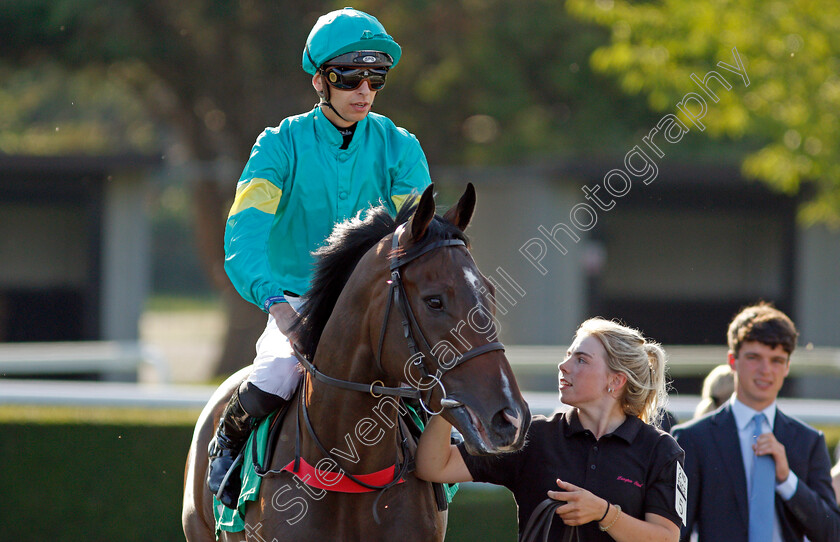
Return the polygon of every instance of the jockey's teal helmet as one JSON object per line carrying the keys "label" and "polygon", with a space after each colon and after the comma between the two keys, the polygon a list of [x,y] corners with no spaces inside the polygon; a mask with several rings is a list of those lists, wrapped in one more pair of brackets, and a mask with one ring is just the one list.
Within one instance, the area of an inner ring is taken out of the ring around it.
{"label": "jockey's teal helmet", "polygon": [[382,24],[374,17],[361,11],[347,7],[321,16],[312,29],[307,39],[302,58],[302,67],[308,74],[315,75],[322,66],[335,58],[345,54],[360,51],[369,51],[383,53],[384,55],[375,55],[379,66],[395,67],[401,57],[401,48],[393,38],[387,34]]}

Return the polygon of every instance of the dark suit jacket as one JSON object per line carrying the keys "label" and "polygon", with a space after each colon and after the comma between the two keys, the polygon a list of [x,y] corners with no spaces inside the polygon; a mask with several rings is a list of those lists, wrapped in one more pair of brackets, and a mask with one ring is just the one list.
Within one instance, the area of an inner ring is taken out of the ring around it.
{"label": "dark suit jacket", "polygon": [[[687,525],[682,529],[681,540],[688,540],[694,527],[698,528],[699,542],[748,542],[748,519],[747,484],[736,426],[730,405],[728,404],[702,418],[674,427],[673,435],[686,453],[685,468],[688,479]],[[802,541],[806,534],[811,542],[840,542],[840,514],[832,488],[830,474],[831,463],[823,434],[798,420],[788,417],[777,409],[774,431],[775,438],[784,446],[790,467],[799,479],[795,495],[788,501],[784,501],[776,494],[775,504],[783,539],[787,542]]]}

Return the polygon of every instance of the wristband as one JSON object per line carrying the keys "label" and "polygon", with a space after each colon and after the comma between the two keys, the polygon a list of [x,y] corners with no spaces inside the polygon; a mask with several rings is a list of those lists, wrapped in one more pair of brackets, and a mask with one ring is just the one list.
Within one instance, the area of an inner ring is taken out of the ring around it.
{"label": "wristband", "polygon": [[607,506],[605,511],[602,517],[598,520],[596,521],[599,523],[603,521],[606,517],[610,509],[610,504],[608,500],[607,502]]}
{"label": "wristband", "polygon": [[603,532],[607,532],[609,529],[613,527],[621,513],[621,507],[617,504],[613,505],[612,505],[616,510],[617,511],[615,516],[612,522],[606,527],[600,526],[599,524],[599,529]]}
{"label": "wristband", "polygon": [[275,296],[271,296],[266,299],[264,303],[264,310],[268,313],[270,306],[276,303],[287,302],[285,296],[281,295],[277,295]]}

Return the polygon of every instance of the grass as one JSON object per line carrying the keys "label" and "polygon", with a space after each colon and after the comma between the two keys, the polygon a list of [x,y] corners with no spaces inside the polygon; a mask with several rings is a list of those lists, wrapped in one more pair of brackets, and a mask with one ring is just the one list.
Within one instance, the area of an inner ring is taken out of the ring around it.
{"label": "grass", "polygon": [[164,409],[118,408],[26,405],[1,405],[0,410],[0,424],[68,425],[73,424],[118,425],[167,427],[178,426],[194,426],[201,410],[193,409]]}
{"label": "grass", "polygon": [[109,540],[125,542],[150,540],[183,541],[180,514],[185,461],[191,437],[191,428],[186,426],[159,427],[138,425],[120,425],[116,423],[0,424],[0,455],[6,459],[5,468],[0,469],[0,484],[6,497],[0,511],[0,523],[3,527],[2,540],[57,540],[66,541]]}
{"label": "grass", "polygon": [[462,541],[503,542],[517,539],[517,508],[512,495],[507,489],[486,484],[466,484],[459,490],[450,506],[447,529],[446,540],[455,542]]}

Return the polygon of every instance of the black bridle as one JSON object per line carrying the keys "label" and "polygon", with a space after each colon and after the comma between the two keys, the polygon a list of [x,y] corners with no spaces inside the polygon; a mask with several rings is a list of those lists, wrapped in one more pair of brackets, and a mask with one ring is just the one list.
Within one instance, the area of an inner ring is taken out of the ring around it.
{"label": "black bridle", "polygon": [[[438,368],[434,376],[429,373],[425,363],[418,364],[424,377],[431,379],[440,386],[443,393],[441,403],[443,408],[451,408],[460,406],[459,402],[448,399],[441,378],[447,372],[469,360],[489,352],[506,349],[501,342],[495,341],[473,348],[459,355],[452,364],[445,366],[438,360],[418,323],[411,306],[401,278],[400,270],[409,263],[431,251],[439,248],[455,246],[466,246],[465,241],[458,239],[445,239],[424,244],[411,251],[403,253],[400,249],[399,237],[406,225],[402,223],[393,234],[392,249],[389,257],[391,277],[389,284],[388,302],[383,320],[375,361],[380,372],[385,372],[380,362],[392,305],[396,305],[401,313],[403,334],[409,351],[409,359],[413,359],[419,354],[424,360],[426,355],[421,352],[414,337],[414,329],[419,336],[426,351],[435,362]],[[422,389],[405,387],[388,387],[380,380],[367,384],[334,378],[319,371],[314,364],[295,348],[295,352],[302,365],[313,378],[325,384],[339,388],[368,393],[375,397],[385,395],[418,400],[423,408],[432,416],[441,412],[431,412],[423,401]]]}
{"label": "black bridle", "polygon": [[[424,402],[422,388],[388,387],[380,380],[367,384],[334,378],[323,373],[295,347],[295,352],[302,365],[312,378],[330,386],[367,393],[376,398],[384,395],[417,400],[428,414],[435,415],[446,409],[463,406],[458,400],[448,399],[441,379],[444,373],[471,359],[492,351],[505,349],[501,342],[495,341],[473,348],[459,355],[451,365],[443,366],[434,354],[416,319],[401,279],[401,269],[424,254],[442,247],[467,246],[461,239],[445,239],[423,244],[411,251],[405,252],[400,250],[399,238],[406,225],[401,223],[393,235],[392,250],[389,256],[391,276],[387,304],[379,340],[376,362],[380,372],[384,372],[381,363],[381,355],[389,321],[392,304],[397,306],[402,316],[402,328],[411,359],[418,355],[426,357],[418,348],[414,337],[415,329],[429,355],[438,367],[436,375],[431,375],[424,362],[419,364],[423,377],[432,380],[434,384],[429,388],[429,398],[434,387],[439,385],[443,394],[440,402],[442,410],[433,413]],[[407,472],[409,461],[406,459],[395,471],[395,479],[384,486],[370,485],[345,472],[344,476],[367,489],[385,490],[396,484]],[[309,417],[304,394],[299,392],[299,403],[307,429],[323,456],[333,458],[316,436]],[[297,430],[296,457],[294,469],[298,472],[300,455],[300,426]],[[403,457],[407,459],[406,442],[402,440]],[[374,513],[376,519],[375,504]]]}
{"label": "black bridle", "polygon": [[387,304],[379,339],[376,362],[380,372],[384,372],[380,362],[392,304],[397,306],[402,316],[402,328],[409,352],[409,360],[414,359],[418,354],[425,359],[425,355],[418,348],[414,335],[414,329],[422,341],[423,346],[438,368],[435,375],[431,375],[424,363],[418,363],[424,379],[431,379],[435,385],[439,385],[443,394],[441,401],[441,411],[435,412],[431,411],[423,400],[421,389],[418,385],[418,399],[422,408],[431,415],[439,414],[445,408],[452,408],[460,406],[459,402],[447,398],[447,394],[441,379],[445,373],[471,359],[495,350],[504,350],[504,346],[501,342],[495,341],[473,348],[459,355],[451,365],[445,367],[437,358],[416,319],[402,281],[400,270],[412,261],[433,250],[444,247],[459,246],[466,247],[466,243],[459,239],[445,239],[425,244],[410,252],[404,254],[400,251],[399,238],[406,225],[402,223],[393,234],[390,262],[391,277]]}

